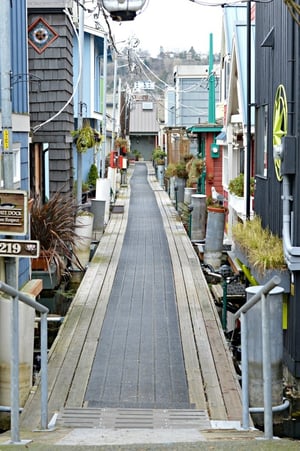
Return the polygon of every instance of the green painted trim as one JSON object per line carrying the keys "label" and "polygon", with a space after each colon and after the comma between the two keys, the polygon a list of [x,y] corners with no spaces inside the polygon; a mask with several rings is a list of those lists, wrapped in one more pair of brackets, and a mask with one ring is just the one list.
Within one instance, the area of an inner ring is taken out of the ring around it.
{"label": "green painted trim", "polygon": [[190,133],[196,133],[215,132],[219,132],[223,129],[222,128],[221,126],[214,126],[213,123],[210,127],[209,125],[203,126],[193,126],[187,129],[187,132]]}

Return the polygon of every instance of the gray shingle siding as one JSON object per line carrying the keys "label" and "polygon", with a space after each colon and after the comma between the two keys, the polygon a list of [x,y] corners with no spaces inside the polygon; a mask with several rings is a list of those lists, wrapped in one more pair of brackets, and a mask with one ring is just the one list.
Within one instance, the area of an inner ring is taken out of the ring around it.
{"label": "gray shingle siding", "polygon": [[[39,84],[31,87],[30,98],[31,128],[37,126],[52,117],[65,106],[73,92],[73,57],[72,53],[73,29],[67,17],[62,11],[55,14],[44,14],[42,8],[39,15],[35,12],[31,14],[29,9],[28,22],[29,27],[37,18],[41,17],[58,33],[58,37],[41,55],[29,44],[29,71],[41,80]],[[74,129],[73,120],[73,106],[72,101],[60,115],[33,134],[33,143],[49,143],[50,195],[62,188],[66,192],[72,191],[73,185],[72,143],[66,142],[66,136]]]}

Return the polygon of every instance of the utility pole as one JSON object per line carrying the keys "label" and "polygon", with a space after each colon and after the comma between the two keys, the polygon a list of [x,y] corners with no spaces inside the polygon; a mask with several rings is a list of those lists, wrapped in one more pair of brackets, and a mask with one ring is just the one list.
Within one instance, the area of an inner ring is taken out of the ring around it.
{"label": "utility pole", "polygon": [[[11,87],[11,76],[12,72],[11,57],[11,0],[3,0],[1,3],[1,10],[2,18],[0,21],[0,34],[1,46],[0,59],[1,81],[1,99],[2,121],[2,142],[3,152],[2,165],[3,171],[4,189],[14,189],[13,178],[13,149],[12,145],[13,141],[12,126],[12,110]],[[7,284],[15,288],[18,287],[16,269],[16,258],[11,257],[6,259],[5,265],[6,275],[6,280]]]}
{"label": "utility pole", "polygon": [[106,113],[107,93],[106,95],[107,87],[107,55],[108,43],[107,34],[108,33],[104,32],[104,40],[103,63],[103,97],[102,112],[103,116],[102,125],[102,133],[103,137],[102,142],[102,147],[101,170],[101,178],[105,178],[105,167],[106,147],[106,141],[107,135],[106,124],[107,122]]}
{"label": "utility pole", "polygon": [[209,116],[208,121],[210,124],[214,124],[216,119],[215,118],[215,77],[213,67],[213,35],[211,32],[210,36],[209,55],[209,110],[208,114]]}
{"label": "utility pole", "polygon": [[[79,49],[78,53],[79,75],[78,103],[78,124],[77,129],[80,130],[83,125],[83,72],[84,74],[83,67],[84,39],[84,8],[85,0],[82,0],[82,5],[80,5],[79,18]],[[82,153],[77,151],[77,202],[80,206],[82,202]]]}
{"label": "utility pole", "polygon": [[113,103],[112,122],[112,138],[111,142],[112,150],[114,150],[115,142],[116,122],[116,102],[117,78],[117,61],[118,61],[117,57],[117,53],[115,51],[114,68],[113,88]]}

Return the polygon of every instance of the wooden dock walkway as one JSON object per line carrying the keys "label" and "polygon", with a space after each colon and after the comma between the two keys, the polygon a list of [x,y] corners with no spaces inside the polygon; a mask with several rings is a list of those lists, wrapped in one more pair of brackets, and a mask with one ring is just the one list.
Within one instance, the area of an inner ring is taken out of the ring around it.
{"label": "wooden dock walkway", "polygon": [[[199,259],[176,211],[169,197],[156,180],[152,166],[148,163],[148,180],[155,194],[166,232],[172,260],[183,352],[191,404],[197,409],[207,411],[210,420],[231,421],[241,421],[242,413],[240,388],[230,354],[210,291],[201,269]],[[130,185],[122,187],[118,195],[117,204],[124,206],[116,213],[112,213],[108,224],[71,305],[57,337],[49,353],[49,418],[63,409],[72,408],[79,409],[85,407],[84,398],[113,282],[121,251],[126,228],[130,195]],[[32,430],[39,427],[40,417],[40,388],[38,384],[32,391],[21,416],[21,426],[23,430]]]}

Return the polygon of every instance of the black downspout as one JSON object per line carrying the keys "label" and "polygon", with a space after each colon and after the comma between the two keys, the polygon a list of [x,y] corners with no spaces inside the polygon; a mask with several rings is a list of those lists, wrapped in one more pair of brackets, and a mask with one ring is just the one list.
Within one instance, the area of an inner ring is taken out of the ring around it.
{"label": "black downspout", "polygon": [[250,220],[250,188],[251,166],[251,2],[247,2],[247,153],[246,188],[246,218]]}

